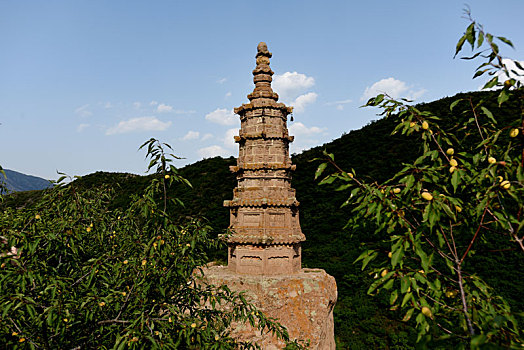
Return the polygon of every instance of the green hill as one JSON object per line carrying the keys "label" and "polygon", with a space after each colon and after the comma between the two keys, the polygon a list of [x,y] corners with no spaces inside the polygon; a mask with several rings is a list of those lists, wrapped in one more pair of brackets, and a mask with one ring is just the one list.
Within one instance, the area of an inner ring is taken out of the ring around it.
{"label": "green hill", "polygon": [[[311,160],[322,157],[323,149],[334,154],[338,165],[345,169],[354,169],[359,176],[384,181],[401,168],[403,163],[411,162],[420,154],[416,141],[401,135],[389,135],[394,126],[389,119],[381,119],[371,123],[359,130],[351,131],[330,142],[293,156],[291,161],[298,166],[291,185],[297,190],[297,198],[300,202],[300,217],[302,229],[308,239],[303,245],[303,266],[323,268],[337,279],[339,298],[335,311],[335,330],[337,341],[341,347],[353,349],[386,348],[394,349],[411,348],[416,336],[410,324],[398,321],[402,318],[393,311],[388,311],[389,303],[385,296],[373,298],[365,294],[371,278],[360,270],[360,265],[352,263],[361,252],[360,243],[374,239],[366,232],[351,232],[344,227],[350,214],[346,209],[340,209],[340,205],[345,201],[345,193],[334,191],[334,186],[318,186],[313,177],[318,163]],[[233,157],[226,159],[215,157],[188,165],[180,169],[180,174],[190,180],[194,189],[178,186],[170,196],[179,198],[185,203],[184,207],[172,207],[168,210],[178,217],[191,216],[205,217],[216,230],[217,234],[223,232],[229,224],[229,212],[221,205],[225,199],[231,199],[236,180],[228,167],[237,163]],[[513,278],[514,271],[518,271],[524,262],[522,257],[511,250],[480,255],[474,262],[475,271],[507,299],[515,311],[524,312],[524,302],[520,296],[524,286],[524,280]],[[451,112],[448,105],[457,98],[471,97],[473,104],[480,99],[488,101],[486,105],[494,114],[510,118],[520,113],[514,100],[510,101],[500,110],[496,102],[496,92],[475,92],[460,94],[417,106],[422,110],[430,110],[451,126],[467,116],[458,106]],[[147,177],[128,174],[98,172],[82,177],[73,183],[81,189],[108,184],[116,189],[116,197],[110,206],[121,207],[129,203],[133,195],[143,190],[147,182]],[[18,193],[6,198],[4,205],[18,206],[30,204],[30,200],[38,193]],[[477,250],[489,252],[489,242],[483,242]],[[217,258],[225,259],[225,252],[214,252]],[[512,248],[508,241],[508,249]]]}

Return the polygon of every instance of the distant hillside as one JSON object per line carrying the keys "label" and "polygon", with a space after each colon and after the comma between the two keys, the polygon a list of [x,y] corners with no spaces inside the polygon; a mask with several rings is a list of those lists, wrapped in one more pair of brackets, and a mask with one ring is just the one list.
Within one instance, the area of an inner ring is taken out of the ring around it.
{"label": "distant hillside", "polygon": [[4,169],[6,176],[5,178],[0,172],[0,181],[4,181],[8,191],[13,192],[27,191],[36,190],[40,190],[52,187],[52,184],[47,180],[36,176],[28,175],[15,171],[7,169]]}
{"label": "distant hillside", "polygon": [[[413,138],[389,134],[394,127],[393,120],[379,119],[358,130],[351,131],[328,143],[292,156],[292,161],[298,167],[293,175],[292,185],[297,191],[297,198],[300,203],[300,223],[307,240],[303,244],[303,267],[323,268],[336,278],[339,296],[334,314],[336,340],[340,348],[359,349],[410,349],[415,342],[416,336],[411,324],[399,321],[404,316],[389,310],[389,296],[370,297],[365,293],[372,277],[361,271],[360,265],[352,262],[361,254],[361,243],[376,239],[367,231],[352,232],[344,227],[351,212],[339,206],[346,200],[347,193],[334,191],[335,185],[318,186],[314,178],[315,170],[319,163],[312,159],[321,158],[324,149],[335,155],[336,162],[344,169],[354,169],[358,176],[383,182],[403,167],[403,163],[413,162],[420,154],[419,143]],[[179,169],[181,175],[190,180],[194,188],[175,186],[169,196],[181,199],[186,206],[168,208],[168,212],[176,218],[191,216],[205,217],[217,233],[223,232],[229,224],[229,210],[223,207],[223,201],[232,198],[237,178],[228,169],[237,162],[233,157],[227,158],[216,157],[197,162]],[[508,251],[489,252],[489,242],[478,242],[478,258],[471,259],[474,270],[508,300],[514,311],[524,312],[524,299],[520,297],[524,288],[524,279],[514,278],[514,272],[520,270],[524,263],[523,257],[514,252],[508,240]],[[495,115],[505,118],[497,121],[503,126],[510,118],[520,118],[517,101],[508,101],[502,109],[497,106],[496,92],[474,92],[460,94],[416,106],[422,110],[429,110],[451,126],[470,116],[458,105],[451,113],[449,106],[454,99],[471,97],[474,105],[482,98],[487,106]],[[116,191],[111,207],[127,207],[133,195],[142,193],[151,177],[128,174],[98,172],[82,177],[72,183],[80,189],[111,185]],[[17,207],[34,203],[41,191],[14,194],[5,198],[3,205]],[[215,257],[226,259],[225,251],[215,252]]]}

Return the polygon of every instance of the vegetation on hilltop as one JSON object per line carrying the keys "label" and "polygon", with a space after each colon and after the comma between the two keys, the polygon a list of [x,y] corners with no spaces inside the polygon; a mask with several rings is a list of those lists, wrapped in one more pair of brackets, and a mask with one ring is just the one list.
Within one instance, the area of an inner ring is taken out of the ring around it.
{"label": "vegetation on hilltop", "polygon": [[[510,76],[524,77],[524,68],[517,62],[501,58],[497,44],[513,45],[507,38],[490,35],[465,10],[471,23],[457,45],[457,54],[467,41],[475,53],[466,59],[481,57],[486,60],[477,68],[474,78],[486,73],[492,76],[483,88],[501,87],[496,93],[497,106],[503,106],[511,98],[517,105],[514,112],[505,115],[482,99],[475,101],[470,97],[458,97],[449,104],[450,112],[461,104],[463,110],[456,119],[443,118],[442,114],[410,105],[408,101],[381,94],[369,100],[366,105],[380,107],[384,116],[392,122],[391,133],[407,136],[414,144],[418,157],[384,179],[369,179],[353,169],[343,169],[335,161],[335,155],[324,151],[326,162],[320,164],[316,172],[318,178],[330,164],[335,172],[323,178],[320,184],[338,184],[337,190],[345,193],[346,199],[343,204],[349,218],[347,226],[353,231],[362,229],[369,232],[374,239],[365,243],[363,252],[356,259],[375,276],[369,283],[368,295],[389,295],[390,310],[401,312],[406,323],[414,319],[418,346],[466,349],[523,347],[524,335],[519,325],[522,308],[514,309],[507,299],[514,299],[519,293],[506,296],[503,284],[488,281],[486,272],[494,269],[510,278],[515,272],[506,265],[506,260],[521,261],[524,256],[524,121],[524,88],[521,82]],[[486,261],[495,262],[498,254],[502,256],[497,265],[482,266]],[[501,75],[506,77],[504,82],[500,82]]]}
{"label": "vegetation on hilltop", "polygon": [[[300,215],[301,225],[307,239],[303,246],[303,266],[322,268],[335,277],[338,285],[339,296],[335,311],[335,331],[338,344],[342,348],[360,349],[379,348],[411,348],[417,338],[412,323],[399,321],[401,317],[397,311],[389,311],[389,300],[385,295],[374,299],[366,293],[373,276],[361,271],[360,267],[352,262],[362,253],[362,244],[377,241],[371,227],[352,230],[346,226],[348,214],[338,208],[347,198],[346,193],[334,191],[335,185],[318,186],[313,176],[319,163],[310,161],[315,158],[321,158],[324,150],[333,154],[341,168],[354,170],[361,177],[383,182],[392,174],[402,169],[404,163],[414,162],[420,150],[414,137],[389,134],[395,123],[390,119],[379,119],[358,130],[352,131],[329,143],[292,156],[292,162],[298,166],[293,176],[292,185],[297,191],[297,198],[300,202]],[[229,224],[229,211],[222,206],[223,200],[231,198],[236,179],[228,167],[235,164],[235,159],[215,157],[203,160],[179,169],[179,174],[190,180],[194,188],[188,190],[176,185],[168,189],[168,196],[182,199],[184,206],[168,205],[167,214],[177,222],[189,217],[205,218],[213,235],[221,234]],[[515,277],[524,261],[509,244],[500,251],[493,252],[489,242],[481,242],[476,252],[487,252],[470,261],[480,276],[501,293],[515,311],[524,311],[524,300],[519,297],[524,287],[524,279]],[[74,181],[78,189],[86,190],[107,186],[113,187],[114,194],[106,206],[112,210],[127,207],[135,194],[142,193],[155,175],[140,176],[128,174],[96,172]],[[487,107],[500,118],[500,123],[506,123],[519,111],[517,100],[513,97],[500,108],[496,101],[498,91],[464,93],[416,106],[420,109],[441,116],[444,122],[451,124],[461,119],[466,108],[460,104],[450,112],[449,104],[457,98],[471,98],[474,104],[482,99]],[[33,192],[30,197],[25,193],[15,193],[5,199],[4,207],[34,206],[28,199],[41,192]],[[225,259],[225,249],[217,249],[210,253],[213,259]]]}
{"label": "vegetation on hilltop", "polygon": [[202,281],[200,267],[209,261],[208,252],[216,250],[224,245],[211,235],[206,222],[194,217],[179,218],[167,213],[167,202],[178,207],[181,200],[168,194],[175,185],[189,184],[170,163],[175,157],[164,150],[170,147],[153,139],[144,144],[154,175],[139,178],[125,174],[97,174],[107,180],[117,178],[121,183],[138,180],[142,188],[134,188],[125,206],[117,207],[114,186],[99,182],[93,187],[79,180],[63,186],[60,179],[55,188],[45,191],[38,199],[24,206],[3,206],[0,216],[0,348],[56,349],[60,348],[91,349],[203,349],[255,349],[259,345],[231,338],[230,326],[233,322],[248,323],[263,332],[271,332],[288,343],[288,349],[302,349],[298,343],[290,342],[286,329],[259,311],[240,294],[229,290],[226,286],[212,286]]}

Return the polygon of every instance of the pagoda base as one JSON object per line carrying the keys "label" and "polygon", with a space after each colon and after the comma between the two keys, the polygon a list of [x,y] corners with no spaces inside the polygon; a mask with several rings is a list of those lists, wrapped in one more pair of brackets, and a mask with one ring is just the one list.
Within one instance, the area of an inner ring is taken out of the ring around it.
{"label": "pagoda base", "polygon": [[274,275],[291,274],[299,272],[301,268],[301,247],[299,243],[293,244],[258,245],[248,244],[230,244],[228,248],[228,268],[232,271],[240,274],[261,275]]}
{"label": "pagoda base", "polygon": [[[289,333],[290,339],[296,339],[304,342],[309,341],[309,349],[327,350],[335,348],[333,314],[333,310],[337,297],[336,280],[322,269],[302,269],[298,272],[293,274],[264,276],[258,276],[237,274],[225,266],[212,266],[204,269],[204,278],[206,282],[217,286],[226,285],[233,291],[245,291],[246,298],[267,315],[278,319],[280,323],[286,327]],[[242,341],[254,341],[264,349],[283,349],[286,345],[269,334],[262,334],[247,324],[236,324],[232,330],[233,337]]]}

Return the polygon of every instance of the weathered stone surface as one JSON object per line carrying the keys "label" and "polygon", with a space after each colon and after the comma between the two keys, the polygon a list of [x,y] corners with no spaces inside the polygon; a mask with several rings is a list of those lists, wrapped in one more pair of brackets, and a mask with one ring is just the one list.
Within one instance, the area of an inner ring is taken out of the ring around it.
{"label": "weathered stone surface", "polygon": [[224,201],[224,205],[230,208],[230,230],[232,234],[229,238],[228,266],[232,271],[243,274],[266,275],[297,273],[301,267],[301,257],[300,242],[304,241],[305,237],[300,228],[298,210],[299,204],[295,196],[295,191],[291,186],[291,173],[295,168],[289,156],[289,143],[293,141],[287,129],[287,116],[293,109],[277,102],[278,94],[274,93],[271,86],[273,72],[269,66],[272,55],[264,42],[257,46],[256,67],[253,71],[254,91],[248,95],[250,103],[235,109],[241,120],[241,128],[235,140],[239,145],[239,155],[236,165],[229,168],[237,174],[238,184],[234,191],[232,200]]}
{"label": "weathered stone surface", "polygon": [[[291,184],[291,174],[295,169],[289,155],[289,143],[294,141],[287,128],[287,118],[293,109],[278,101],[278,95],[271,88],[273,72],[269,66],[272,55],[264,42],[257,46],[256,67],[253,71],[255,88],[248,96],[250,102],[233,110],[240,116],[241,127],[235,140],[239,145],[239,155],[236,166],[229,167],[237,176],[237,185],[233,193],[233,199],[224,201],[224,205],[230,209],[230,227],[231,234],[228,238],[228,267],[207,267],[204,272],[209,283],[216,285],[227,285],[231,290],[246,291],[249,299],[267,315],[277,318],[286,327],[292,339],[309,340],[311,349],[335,349],[333,322],[333,309],[337,296],[335,279],[320,269],[301,269],[301,242],[305,240],[299,221],[298,202]],[[241,340],[255,341],[264,349],[281,349],[285,345],[269,335],[261,334],[249,325],[239,324],[232,328],[233,335]]]}
{"label": "weathered stone surface", "polygon": [[[238,274],[223,266],[213,266],[204,269],[205,280],[210,284],[219,285],[227,285],[231,290],[240,291],[246,291],[246,298],[251,301],[268,316],[277,318],[288,330],[291,339],[309,340],[310,349],[326,350],[335,349],[333,317],[333,310],[337,297],[336,283],[334,278],[321,269],[303,269],[297,273],[286,275],[258,276]],[[233,331],[233,335],[240,340],[249,340],[257,342],[264,349],[282,349],[285,345],[268,334],[261,334],[253,329],[249,324],[239,324]]]}

